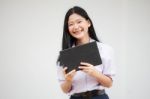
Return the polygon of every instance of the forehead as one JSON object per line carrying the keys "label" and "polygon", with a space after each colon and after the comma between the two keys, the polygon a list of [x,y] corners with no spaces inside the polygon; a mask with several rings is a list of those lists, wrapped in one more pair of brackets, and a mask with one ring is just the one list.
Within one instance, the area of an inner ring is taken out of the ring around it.
{"label": "forehead", "polygon": [[78,20],[85,19],[85,18],[75,13],[71,15],[70,14],[68,21],[69,22],[75,21]]}

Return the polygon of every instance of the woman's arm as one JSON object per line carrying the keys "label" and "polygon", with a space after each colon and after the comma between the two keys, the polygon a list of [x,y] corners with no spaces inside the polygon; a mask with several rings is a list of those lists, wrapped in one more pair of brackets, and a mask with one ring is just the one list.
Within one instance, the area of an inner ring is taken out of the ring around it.
{"label": "woman's arm", "polygon": [[68,93],[71,89],[72,83],[71,81],[66,81],[61,84],[61,89],[62,89],[64,93]]}
{"label": "woman's arm", "polygon": [[112,82],[113,82],[111,78],[110,77],[103,74],[97,70],[93,71],[93,73],[91,75],[95,77],[102,86],[107,87],[108,87],[108,88],[112,86]]}
{"label": "woman's arm", "polygon": [[73,70],[68,73],[66,73],[67,68],[66,66],[63,70],[64,76],[65,76],[65,80],[61,85],[61,89],[62,89],[64,93],[68,93],[71,89],[72,85],[72,81],[74,76],[76,72],[76,70]]}
{"label": "woman's arm", "polygon": [[[102,86],[107,87],[108,87],[108,88],[112,86],[112,79],[109,77],[105,75],[100,72],[91,64],[83,62],[81,62],[81,66],[79,68],[84,72],[96,78],[97,80]],[[83,65],[84,65],[84,66],[83,67]]]}

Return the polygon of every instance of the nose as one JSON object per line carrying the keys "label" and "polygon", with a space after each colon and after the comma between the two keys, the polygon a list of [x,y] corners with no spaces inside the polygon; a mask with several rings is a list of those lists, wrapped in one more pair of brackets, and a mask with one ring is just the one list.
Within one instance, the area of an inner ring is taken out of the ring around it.
{"label": "nose", "polygon": [[75,30],[79,28],[79,25],[78,24],[74,24],[74,28]]}

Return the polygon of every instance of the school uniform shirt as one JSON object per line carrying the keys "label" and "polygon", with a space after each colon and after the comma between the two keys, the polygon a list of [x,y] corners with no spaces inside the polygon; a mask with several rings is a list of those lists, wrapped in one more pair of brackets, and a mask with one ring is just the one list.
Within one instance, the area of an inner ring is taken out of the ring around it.
{"label": "school uniform shirt", "polygon": [[[80,71],[77,71],[73,79],[72,86],[71,90],[66,94],[70,95],[74,95],[72,94],[77,93],[89,91],[97,89],[101,90],[106,88],[104,87],[93,77],[89,75],[84,72],[79,70]],[[113,56],[114,53],[112,47],[110,47],[110,46],[103,43],[97,42],[98,47],[102,61],[102,64],[100,65],[94,66],[97,70],[103,74],[112,78],[113,81],[115,74],[114,54]],[[57,67],[58,80],[60,84],[64,82],[65,80],[65,78],[62,71],[64,67],[57,65],[58,69]],[[95,40],[90,40],[90,42],[94,41]]]}

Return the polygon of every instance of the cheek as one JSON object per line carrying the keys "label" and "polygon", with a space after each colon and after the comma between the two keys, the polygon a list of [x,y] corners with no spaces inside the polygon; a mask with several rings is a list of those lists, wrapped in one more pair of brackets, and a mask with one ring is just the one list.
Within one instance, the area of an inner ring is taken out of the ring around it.
{"label": "cheek", "polygon": [[69,27],[68,29],[71,34],[72,31],[72,27]]}

